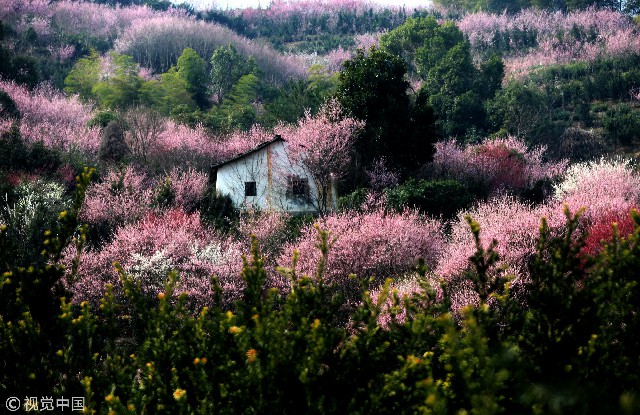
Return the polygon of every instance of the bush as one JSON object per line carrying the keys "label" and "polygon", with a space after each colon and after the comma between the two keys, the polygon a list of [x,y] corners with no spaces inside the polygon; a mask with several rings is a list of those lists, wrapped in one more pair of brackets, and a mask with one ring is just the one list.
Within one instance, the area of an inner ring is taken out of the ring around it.
{"label": "bush", "polygon": [[609,136],[613,141],[621,144],[627,146],[635,144],[640,137],[640,112],[632,109],[627,104],[620,104],[607,111],[603,120],[603,125]]}
{"label": "bush", "polygon": [[357,211],[361,209],[370,191],[366,188],[360,188],[347,195],[339,197],[338,202],[338,209],[341,211],[348,211],[353,210]]}
{"label": "bush", "polygon": [[199,209],[203,222],[210,226],[223,232],[229,232],[237,219],[239,213],[234,206],[230,196],[220,194],[216,191],[215,186],[210,186],[207,190],[199,205]]}
{"label": "bush", "polygon": [[0,118],[5,118],[20,119],[20,112],[12,98],[5,91],[0,89]]}
{"label": "bush", "polygon": [[120,117],[115,112],[107,110],[97,112],[87,123],[87,126],[91,128],[96,127],[104,128],[112,122],[120,120]]}
{"label": "bush", "polygon": [[459,211],[467,207],[471,204],[473,197],[465,186],[461,183],[455,180],[434,180],[430,181],[410,179],[401,185],[387,191],[388,205],[395,210],[400,211],[407,207],[435,216],[441,216],[446,219],[453,217]]}
{"label": "bush", "polygon": [[100,161],[106,162],[119,163],[131,152],[125,140],[124,132],[117,121],[110,121],[101,132],[100,146],[98,150],[98,157]]}

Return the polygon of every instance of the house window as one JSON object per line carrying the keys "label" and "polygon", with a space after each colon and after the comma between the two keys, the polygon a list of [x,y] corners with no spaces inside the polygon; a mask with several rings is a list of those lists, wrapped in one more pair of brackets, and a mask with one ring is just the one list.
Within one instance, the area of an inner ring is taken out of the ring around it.
{"label": "house window", "polygon": [[257,196],[257,189],[256,182],[254,181],[248,181],[250,182],[245,182],[245,197],[250,196]]}
{"label": "house window", "polygon": [[287,189],[287,197],[294,200],[307,202],[309,199],[309,184],[307,178],[302,178],[298,176],[291,176],[288,178]]}

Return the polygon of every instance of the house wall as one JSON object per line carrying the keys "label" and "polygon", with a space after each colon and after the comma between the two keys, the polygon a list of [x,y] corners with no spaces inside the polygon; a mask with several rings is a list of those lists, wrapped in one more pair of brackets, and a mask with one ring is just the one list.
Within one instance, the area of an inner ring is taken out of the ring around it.
{"label": "house wall", "polygon": [[[309,183],[311,198],[318,193],[315,184],[304,168],[292,165],[287,156],[285,148],[286,143],[282,141],[276,141],[267,147],[242,158],[218,167],[216,181],[216,189],[219,193],[229,195],[233,202],[234,206],[247,208],[252,207],[267,211],[286,211],[294,213],[312,213],[318,211],[312,201],[307,203],[287,197],[287,175],[294,175],[307,178]],[[245,182],[256,181],[256,196],[245,196]]]}

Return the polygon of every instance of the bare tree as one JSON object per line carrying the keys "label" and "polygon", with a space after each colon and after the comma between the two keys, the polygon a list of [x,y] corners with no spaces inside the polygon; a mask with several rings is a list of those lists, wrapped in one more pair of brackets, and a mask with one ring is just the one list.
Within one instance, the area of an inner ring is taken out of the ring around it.
{"label": "bare tree", "polygon": [[145,163],[147,163],[150,150],[157,141],[160,135],[165,129],[165,121],[161,114],[155,111],[139,107],[129,110],[124,117],[127,129],[126,139],[133,156]]}

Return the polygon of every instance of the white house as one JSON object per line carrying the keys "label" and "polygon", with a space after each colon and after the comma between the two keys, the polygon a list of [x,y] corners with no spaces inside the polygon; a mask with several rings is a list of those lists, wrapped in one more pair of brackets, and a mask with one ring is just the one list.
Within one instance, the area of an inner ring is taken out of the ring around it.
{"label": "white house", "polygon": [[[212,173],[216,178],[216,189],[218,193],[230,196],[234,206],[242,208],[255,208],[265,211],[287,211],[295,214],[312,213],[317,213],[318,191],[313,179],[304,166],[293,164],[289,159],[286,152],[286,141],[277,134],[274,139],[261,144],[253,149],[224,162],[212,166]],[[336,204],[335,188],[332,189],[328,205],[335,210]]]}

